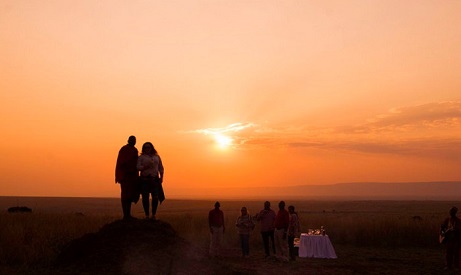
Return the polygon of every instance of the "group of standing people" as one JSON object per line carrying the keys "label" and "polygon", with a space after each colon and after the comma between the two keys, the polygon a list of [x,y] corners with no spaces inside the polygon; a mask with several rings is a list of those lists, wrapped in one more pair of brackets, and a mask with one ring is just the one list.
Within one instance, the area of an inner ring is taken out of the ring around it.
{"label": "group of standing people", "polygon": [[[236,225],[239,234],[242,253],[242,257],[249,257],[250,243],[250,235],[255,227],[255,223],[259,221],[261,234],[264,246],[265,258],[271,257],[271,251],[276,259],[283,261],[296,260],[296,251],[294,245],[294,240],[301,233],[299,218],[294,206],[290,205],[286,211],[284,201],[280,201],[278,205],[279,209],[277,213],[271,209],[270,201],[266,201],[262,210],[253,218],[246,207],[241,207],[241,215],[237,218]],[[210,211],[208,217],[211,236],[210,251],[210,256],[219,256],[223,235],[225,231],[224,218],[224,214],[220,207],[220,202],[215,202],[215,208]]]}
{"label": "group of standing people", "polygon": [[301,231],[299,218],[294,206],[290,205],[286,211],[284,201],[280,201],[278,205],[279,209],[277,215],[271,208],[270,202],[266,201],[263,208],[256,216],[257,221],[259,221],[261,225],[261,234],[263,241],[265,253],[265,257],[269,257],[271,252],[270,245],[270,241],[272,244],[272,251],[276,258],[283,261],[294,260],[296,259],[296,253],[294,245],[294,239],[299,236]]}
{"label": "group of standing people", "polygon": [[[142,204],[146,219],[151,219],[155,221],[158,204],[163,202],[165,197],[162,185],[164,176],[164,169],[162,161],[157,151],[151,142],[145,142],[142,147],[141,155],[139,155],[136,146],[136,136],[129,136],[127,144],[122,147],[119,151],[116,164],[115,175],[115,182],[120,184],[121,190],[121,200],[123,216],[124,220],[135,219],[131,214],[131,204],[138,202],[140,194],[142,198]],[[150,198],[152,208],[150,216]]]}

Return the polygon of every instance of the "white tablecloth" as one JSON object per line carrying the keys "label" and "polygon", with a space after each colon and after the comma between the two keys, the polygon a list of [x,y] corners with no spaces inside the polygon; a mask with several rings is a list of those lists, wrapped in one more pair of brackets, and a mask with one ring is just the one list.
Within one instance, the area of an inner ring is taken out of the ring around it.
{"label": "white tablecloth", "polygon": [[336,259],[337,257],[335,251],[331,242],[328,235],[322,236],[324,235],[309,235],[302,233],[300,238],[299,249],[299,257],[322,258],[332,258]]}

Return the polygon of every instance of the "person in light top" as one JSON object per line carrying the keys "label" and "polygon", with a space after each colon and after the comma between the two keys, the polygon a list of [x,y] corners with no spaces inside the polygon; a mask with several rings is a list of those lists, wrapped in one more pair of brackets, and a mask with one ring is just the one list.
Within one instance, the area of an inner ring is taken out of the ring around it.
{"label": "person in light top", "polygon": [[295,208],[292,204],[288,207],[289,217],[289,224],[287,236],[288,236],[288,240],[289,252],[290,260],[292,261],[296,260],[296,254],[294,246],[294,240],[297,236],[299,239],[301,231],[299,219],[297,212],[295,212]]}
{"label": "person in light top", "polygon": [[146,218],[149,219],[149,197],[152,196],[152,214],[151,219],[156,220],[156,214],[159,202],[162,203],[165,198],[162,186],[162,184],[164,177],[164,169],[162,161],[157,151],[150,141],[143,144],[142,152],[137,161],[137,168],[140,172],[140,182],[141,186],[142,203]]}
{"label": "person in light top", "polygon": [[276,258],[281,261],[288,261],[288,248],[287,233],[289,225],[289,214],[285,207],[285,202],[280,200],[279,205],[279,210],[276,216],[274,223],[275,228],[274,235],[276,250]]}
{"label": "person in light top", "polygon": [[249,245],[250,235],[253,230],[255,226],[255,224],[253,220],[246,207],[242,207],[241,210],[241,215],[237,218],[236,225],[238,229],[240,240],[241,241],[242,257],[249,257]]}

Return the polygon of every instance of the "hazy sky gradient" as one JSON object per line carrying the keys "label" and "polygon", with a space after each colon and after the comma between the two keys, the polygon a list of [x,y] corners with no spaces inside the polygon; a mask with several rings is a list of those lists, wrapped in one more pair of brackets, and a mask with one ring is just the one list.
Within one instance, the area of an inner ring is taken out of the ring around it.
{"label": "hazy sky gradient", "polygon": [[[213,1],[30,1],[0,0],[0,103],[1,131],[0,156],[0,195],[77,196],[118,196],[120,191],[113,179],[117,152],[130,135],[138,136],[138,150],[145,141],[152,141],[162,157],[165,167],[165,190],[171,198],[179,188],[273,186],[370,181],[392,182],[413,181],[461,180],[461,1]],[[232,144],[219,146],[217,138]]]}

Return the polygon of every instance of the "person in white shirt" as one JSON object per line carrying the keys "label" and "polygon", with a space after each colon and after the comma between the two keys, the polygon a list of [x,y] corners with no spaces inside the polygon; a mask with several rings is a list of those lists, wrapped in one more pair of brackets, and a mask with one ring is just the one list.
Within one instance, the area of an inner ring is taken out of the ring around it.
{"label": "person in white shirt", "polygon": [[253,219],[249,213],[246,207],[242,207],[241,210],[241,215],[237,218],[236,225],[238,229],[241,245],[242,253],[242,257],[246,257],[245,258],[249,257],[250,241],[250,235],[253,230],[255,226]]}
{"label": "person in white shirt", "polygon": [[296,260],[296,253],[297,255],[294,245],[294,239],[300,237],[301,230],[300,225],[299,218],[297,212],[295,212],[295,208],[292,204],[288,207],[289,217],[289,225],[287,233],[289,249],[289,259],[292,261]]}
{"label": "person in white shirt", "polygon": [[149,219],[149,197],[152,196],[152,215],[150,218],[154,220],[156,219],[156,214],[159,202],[162,203],[165,198],[163,191],[162,184],[164,176],[164,169],[161,158],[151,142],[147,142],[143,144],[141,155],[138,157],[137,168],[140,172],[141,193],[142,197],[142,203],[146,218]]}

